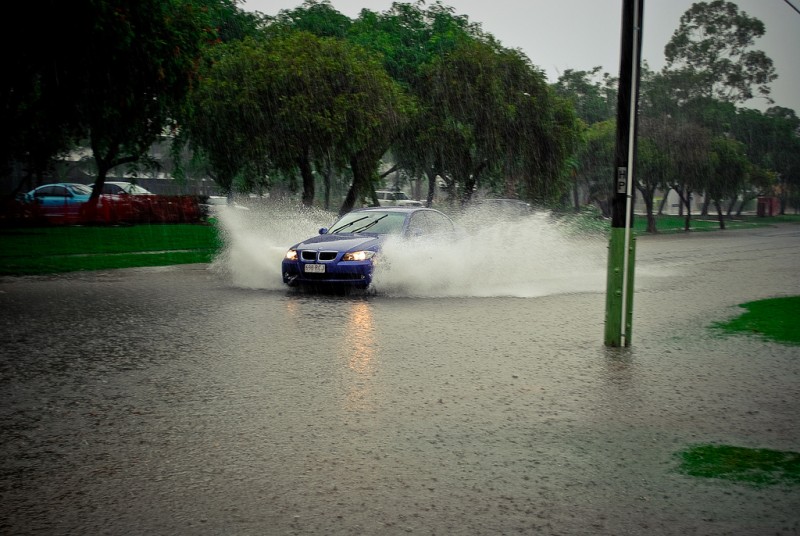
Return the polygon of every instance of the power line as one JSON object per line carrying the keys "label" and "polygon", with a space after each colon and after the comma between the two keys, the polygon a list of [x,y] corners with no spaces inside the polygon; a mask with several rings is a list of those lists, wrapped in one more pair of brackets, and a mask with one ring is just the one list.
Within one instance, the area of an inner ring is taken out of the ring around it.
{"label": "power line", "polygon": [[799,9],[795,6],[788,0],[784,0],[784,2],[790,6],[793,10],[799,14],[800,14],[800,9]]}

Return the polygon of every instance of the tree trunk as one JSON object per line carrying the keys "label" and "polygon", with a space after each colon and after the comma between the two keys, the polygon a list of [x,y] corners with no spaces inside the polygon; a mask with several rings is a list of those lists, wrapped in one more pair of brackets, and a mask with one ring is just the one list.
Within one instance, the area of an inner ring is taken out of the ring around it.
{"label": "tree trunk", "polygon": [[663,215],[663,211],[665,206],[668,201],[669,193],[671,190],[671,188],[668,188],[664,193],[664,195],[659,205],[658,211],[657,214],[659,215]]}
{"label": "tree trunk", "polygon": [[327,211],[330,207],[331,180],[332,176],[332,169],[330,166],[326,168],[324,175],[324,207]]}
{"label": "tree trunk", "polygon": [[651,190],[648,194],[642,193],[646,208],[647,226],[646,232],[649,233],[654,234],[658,232],[657,229],[656,219],[654,213],[653,193]]}
{"label": "tree trunk", "polygon": [[309,207],[313,206],[315,194],[315,189],[314,178],[311,163],[307,151],[300,157],[299,157],[297,162],[301,175],[303,183],[303,187],[302,202],[304,206]]}
{"label": "tree trunk", "polygon": [[732,213],[737,201],[737,196],[734,196],[729,203],[726,211],[726,215],[727,217],[731,217]]}
{"label": "tree trunk", "polygon": [[710,205],[711,201],[711,199],[707,192],[705,192],[704,195],[704,202],[702,206],[701,212],[701,216],[705,216],[704,217],[708,216],[708,209]]}
{"label": "tree trunk", "polygon": [[369,193],[373,199],[373,203],[377,203],[377,199],[370,183],[372,174],[374,170],[375,164],[363,151],[350,157],[351,168],[353,175],[353,181],[341,208],[339,214],[342,215],[353,210],[357,201]]}
{"label": "tree trunk", "polygon": [[577,174],[573,174],[573,203],[574,209],[576,213],[580,212],[580,201],[579,182]]}
{"label": "tree trunk", "polygon": [[718,214],[718,219],[720,227],[720,229],[724,230],[726,228],[725,223],[725,216],[722,210],[721,204],[720,201],[715,199],[714,204]]}
{"label": "tree trunk", "polygon": [[478,183],[480,176],[487,166],[487,162],[481,162],[476,168],[469,178],[467,178],[464,183],[465,184],[461,202],[462,206],[468,204]]}
{"label": "tree trunk", "polygon": [[743,195],[742,201],[741,202],[736,213],[736,217],[741,216],[741,214],[744,208],[749,202],[758,197],[757,195]]}
{"label": "tree trunk", "polygon": [[689,189],[686,192],[686,199],[685,203],[686,207],[685,224],[684,231],[689,232],[691,228],[691,207],[692,193]]}
{"label": "tree trunk", "polygon": [[674,189],[678,195],[680,199],[681,203],[679,205],[681,210],[680,211],[682,216],[684,206],[686,207],[685,222],[684,231],[688,232],[690,230],[691,212],[691,190],[684,190],[676,185],[673,185],[672,189]]}
{"label": "tree trunk", "polygon": [[432,205],[435,194],[437,172],[432,168],[426,171],[428,179],[428,189],[426,201],[426,205],[429,209]]}
{"label": "tree trunk", "polygon": [[656,222],[653,209],[654,207],[654,200],[655,186],[650,187],[644,186],[638,181],[635,182],[636,189],[640,193],[645,204],[646,210],[647,227],[646,232],[649,233],[657,233]]}

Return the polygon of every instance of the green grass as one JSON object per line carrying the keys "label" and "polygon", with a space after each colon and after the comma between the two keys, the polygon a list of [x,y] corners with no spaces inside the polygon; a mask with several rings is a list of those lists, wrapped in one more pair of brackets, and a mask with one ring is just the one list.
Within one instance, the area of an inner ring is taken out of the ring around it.
{"label": "green grass", "polygon": [[798,320],[800,316],[800,296],[768,299],[739,305],[748,311],[733,319],[712,324],[712,328],[719,330],[727,334],[749,334],[758,336],[767,340],[793,345],[800,345],[800,324]]}
{"label": "green grass", "polygon": [[[768,217],[759,217],[747,215],[725,220],[726,229],[743,229],[767,226],[779,223],[800,223],[800,215],[791,215]],[[667,233],[684,232],[685,218],[681,216],[662,215],[656,217],[656,227],[659,233]],[[690,222],[690,231],[708,231],[719,230],[719,223],[716,216],[693,216]],[[636,215],[633,227],[638,234],[646,233],[647,217]]]}
{"label": "green grass", "polygon": [[687,449],[677,454],[680,461],[679,472],[694,477],[722,479],[759,486],[782,484],[789,485],[800,485],[800,453],[779,451],[767,449],[755,449],[723,445],[699,445]]}
{"label": "green grass", "polygon": [[[556,219],[571,232],[577,234],[609,234],[610,221],[599,217],[599,212],[595,210],[587,210],[577,214],[573,212],[555,212]],[[800,215],[790,215],[770,217],[758,217],[750,215],[725,220],[727,229],[745,229],[769,226],[781,223],[800,223]],[[659,234],[684,233],[685,220],[683,216],[662,215],[656,217],[656,227]],[[714,231],[719,231],[719,223],[716,217],[707,217],[693,216],[690,225],[691,232]],[[633,231],[640,236],[646,235],[647,219],[644,215],[636,215],[633,222]]]}
{"label": "green grass", "polygon": [[[0,228],[0,275],[29,275],[144,266],[157,266],[212,261],[221,246],[216,227],[209,225],[171,224],[119,226],[118,227],[84,226]],[[581,234],[608,234],[609,221],[597,218],[595,213],[587,212],[579,215],[561,214],[559,218],[571,232]],[[800,223],[800,216],[782,216],[766,218],[748,216],[728,222],[730,228],[746,228],[789,222]],[[661,233],[679,232],[683,231],[683,218],[676,216],[659,216],[658,228]],[[718,228],[717,221],[694,218],[692,226],[693,230],[714,230]],[[634,229],[639,235],[644,233],[646,219],[638,215],[634,221]]]}
{"label": "green grass", "polygon": [[173,224],[157,225],[139,225],[123,227],[75,226],[0,229],[0,275],[34,275],[75,271],[210,262],[219,250],[221,244],[216,227],[209,225]]}

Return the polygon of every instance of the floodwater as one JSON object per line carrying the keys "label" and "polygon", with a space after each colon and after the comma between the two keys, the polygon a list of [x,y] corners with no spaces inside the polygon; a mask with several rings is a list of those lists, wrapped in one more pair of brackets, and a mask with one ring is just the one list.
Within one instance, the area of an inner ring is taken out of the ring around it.
{"label": "floodwater", "polygon": [[[0,279],[0,431],[0,531],[6,534],[545,534],[800,534],[800,489],[782,486],[762,488],[679,475],[674,453],[696,443],[712,443],[800,451],[800,350],[748,337],[719,337],[707,329],[709,323],[737,315],[739,302],[800,293],[800,226],[639,238],[632,349],[622,350],[603,347],[605,245],[569,238],[540,220],[510,253],[503,248],[504,228],[470,229],[469,255],[453,252],[427,266],[446,266],[429,278],[407,276],[438,253],[421,250],[396,254],[375,295],[342,297],[293,293],[279,286],[277,261],[291,238],[320,224],[314,217],[293,229],[256,233],[265,226],[229,223],[226,252],[215,264]],[[497,274],[514,274],[514,285]]]}

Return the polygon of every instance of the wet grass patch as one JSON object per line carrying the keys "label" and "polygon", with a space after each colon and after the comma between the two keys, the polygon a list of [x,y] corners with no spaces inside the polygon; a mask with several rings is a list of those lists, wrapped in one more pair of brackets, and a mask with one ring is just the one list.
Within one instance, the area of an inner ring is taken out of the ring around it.
{"label": "wet grass patch", "polygon": [[[784,223],[800,223],[800,215],[788,215],[768,217],[762,217],[747,215],[725,218],[726,229],[730,230],[762,227]],[[656,225],[659,233],[674,233],[685,232],[685,216],[661,215],[656,217]],[[690,221],[690,231],[713,231],[720,230],[719,222],[716,216],[695,216]],[[637,234],[646,234],[647,218],[638,214],[634,219],[633,227]]]}
{"label": "wet grass patch", "polygon": [[155,224],[118,227],[82,226],[45,227],[5,229],[0,230],[0,275],[37,275],[75,271],[170,265],[191,263],[210,262],[221,248],[221,241],[215,226],[186,224]]}
{"label": "wet grass patch", "polygon": [[[610,227],[610,220],[602,217],[598,211],[589,209],[579,212],[554,212],[555,217],[571,232],[578,234],[608,234]],[[749,215],[745,215],[725,219],[726,229],[730,230],[739,229],[748,229],[789,223],[800,224],[800,215],[788,215],[768,217],[760,217]],[[656,220],[657,233],[663,234],[685,233],[685,217],[675,215],[657,215]],[[720,231],[719,223],[716,217],[701,216],[691,218],[690,228],[691,232]],[[647,235],[647,217],[638,213],[633,219],[633,230],[638,236]]]}
{"label": "wet grass patch", "polygon": [[800,485],[800,453],[788,451],[779,451],[768,449],[756,449],[724,445],[697,445],[678,453],[680,461],[679,472],[694,477],[723,479],[758,486],[779,485]]}
{"label": "wet grass patch", "polygon": [[800,316],[800,296],[767,299],[739,305],[748,311],[735,318],[727,321],[712,323],[712,328],[727,334],[746,334],[755,335],[771,341],[793,345],[800,345],[800,325],[797,321]]}

